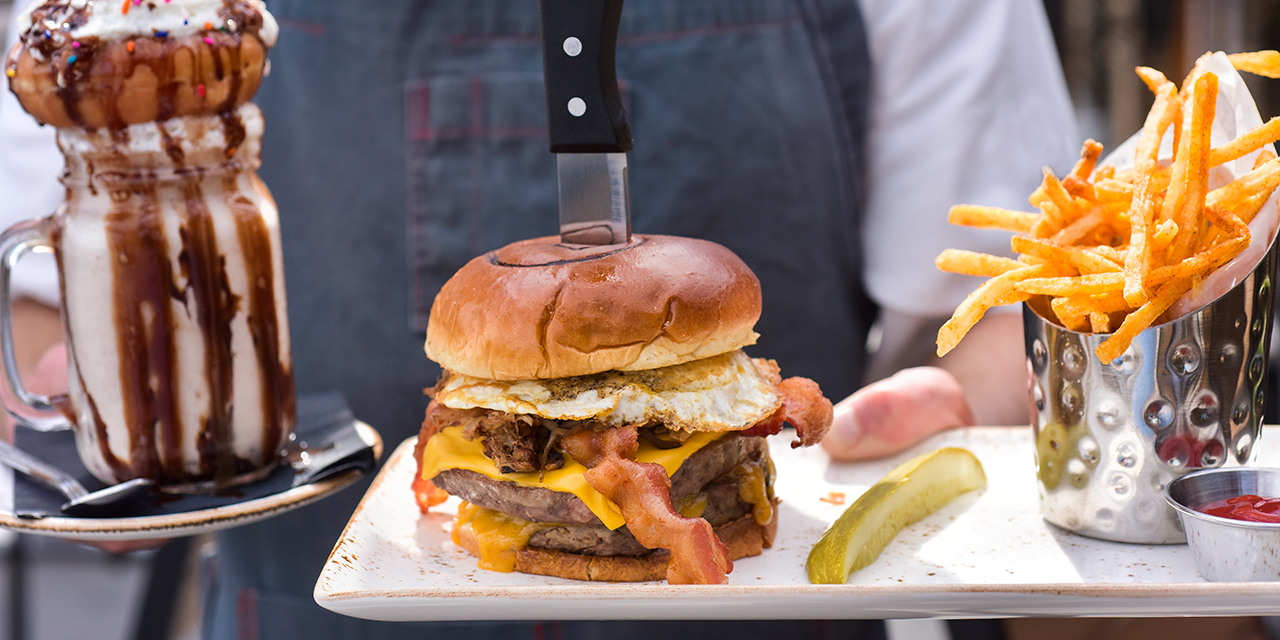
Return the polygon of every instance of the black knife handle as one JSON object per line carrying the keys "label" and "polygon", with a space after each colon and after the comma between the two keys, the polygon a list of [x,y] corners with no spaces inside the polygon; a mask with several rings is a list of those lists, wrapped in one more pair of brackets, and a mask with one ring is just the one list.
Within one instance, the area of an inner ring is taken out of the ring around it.
{"label": "black knife handle", "polygon": [[552,153],[603,153],[626,152],[632,149],[632,138],[629,120],[623,107],[616,74],[615,53],[623,0],[539,0],[543,50],[543,63],[550,146]]}

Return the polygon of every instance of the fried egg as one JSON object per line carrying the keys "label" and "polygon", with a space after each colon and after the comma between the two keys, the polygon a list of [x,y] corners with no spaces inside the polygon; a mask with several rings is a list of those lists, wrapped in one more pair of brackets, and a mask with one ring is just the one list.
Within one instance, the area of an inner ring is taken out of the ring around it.
{"label": "fried egg", "polygon": [[657,369],[625,372],[613,371],[584,376],[539,380],[503,381],[478,378],[452,373],[434,398],[447,407],[459,409],[482,408],[516,414],[528,414],[556,420],[595,420],[612,425],[661,423],[670,429],[690,431],[728,431],[745,429],[773,414],[782,404],[777,389],[780,371],[772,361],[752,358],[738,350],[708,358]]}

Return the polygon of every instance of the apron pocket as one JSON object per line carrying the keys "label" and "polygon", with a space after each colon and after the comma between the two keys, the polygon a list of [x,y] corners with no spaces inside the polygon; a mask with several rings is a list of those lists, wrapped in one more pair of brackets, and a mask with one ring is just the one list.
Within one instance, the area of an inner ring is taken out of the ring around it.
{"label": "apron pocket", "polygon": [[542,74],[529,71],[468,74],[447,74],[412,81],[406,85],[409,214],[409,242],[411,319],[414,330],[425,331],[434,296],[447,279],[471,258],[520,239],[558,234],[556,164],[548,143]]}

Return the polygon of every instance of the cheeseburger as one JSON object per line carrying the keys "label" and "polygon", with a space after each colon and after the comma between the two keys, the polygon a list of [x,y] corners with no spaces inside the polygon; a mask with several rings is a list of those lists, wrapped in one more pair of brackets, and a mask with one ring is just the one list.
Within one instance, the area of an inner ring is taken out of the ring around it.
{"label": "cheeseburger", "polygon": [[750,358],[741,349],[758,338],[753,329],[762,309],[759,280],[734,253],[715,243],[686,238],[636,235],[625,245],[591,246],[561,244],[556,237],[522,241],[473,259],[443,286],[431,310],[425,349],[445,372],[433,390],[415,452],[419,467],[413,488],[422,511],[454,494],[463,500],[453,527],[453,540],[479,558],[480,567],[585,580],[626,581],[668,580],[671,584],[723,584],[735,558],[758,555],[771,544],[778,524],[772,465],[764,438],[791,424],[797,431],[795,446],[816,444],[831,425],[832,406],[811,379],[782,379],[774,361]]}

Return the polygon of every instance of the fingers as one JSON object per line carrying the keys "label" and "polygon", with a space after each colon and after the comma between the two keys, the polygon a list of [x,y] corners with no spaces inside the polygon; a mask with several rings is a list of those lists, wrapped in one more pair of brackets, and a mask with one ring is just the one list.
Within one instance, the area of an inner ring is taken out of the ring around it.
{"label": "fingers", "polygon": [[837,404],[832,427],[822,442],[823,447],[837,460],[862,460],[880,457],[899,452],[942,430],[975,424],[973,413],[958,381],[950,373],[935,367],[918,367],[901,371],[890,377],[867,386]]}
{"label": "fingers", "polygon": [[47,349],[40,357],[33,372],[24,381],[28,389],[33,392],[47,395],[51,395],[68,392],[68,373],[65,343],[59,341]]}

